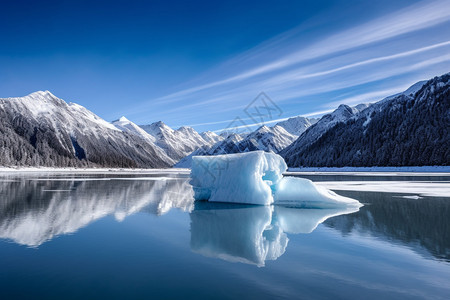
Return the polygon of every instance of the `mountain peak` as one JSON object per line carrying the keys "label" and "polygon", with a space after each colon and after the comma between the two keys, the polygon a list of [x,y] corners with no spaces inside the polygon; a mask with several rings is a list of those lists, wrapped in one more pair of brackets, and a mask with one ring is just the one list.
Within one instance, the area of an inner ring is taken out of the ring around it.
{"label": "mountain peak", "polygon": [[46,98],[58,98],[49,91],[47,90],[44,91],[37,91],[29,94],[28,96],[32,96],[31,97],[36,99],[37,98],[43,97]]}
{"label": "mountain peak", "polygon": [[270,131],[270,128],[268,126],[264,125],[260,126],[256,131],[257,132],[266,132]]}
{"label": "mountain peak", "polygon": [[151,123],[150,126],[155,127],[161,127],[168,126],[162,121],[156,121],[158,122]]}
{"label": "mountain peak", "polygon": [[178,131],[185,131],[192,132],[196,131],[191,127],[187,126],[183,126],[179,128]]}
{"label": "mountain peak", "polygon": [[132,122],[128,120],[125,116],[123,116],[118,119],[112,121],[112,123],[132,123]]}

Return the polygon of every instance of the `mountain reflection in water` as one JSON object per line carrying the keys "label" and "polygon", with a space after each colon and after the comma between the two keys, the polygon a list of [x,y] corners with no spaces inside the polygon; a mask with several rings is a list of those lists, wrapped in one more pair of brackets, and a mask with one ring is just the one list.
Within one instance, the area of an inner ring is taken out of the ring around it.
{"label": "mountain reflection in water", "polygon": [[380,239],[401,243],[422,254],[428,253],[439,259],[450,261],[450,203],[447,198],[427,197],[418,200],[399,197],[397,194],[378,192],[339,191],[342,195],[357,199],[366,204],[357,214],[350,210],[298,209],[276,206],[263,207],[202,202],[194,203],[192,189],[188,178],[170,177],[94,176],[83,175],[61,176],[28,175],[24,176],[10,175],[0,177],[0,238],[31,247],[37,247],[59,235],[70,234],[98,219],[111,215],[120,222],[133,213],[140,212],[162,215],[174,207],[190,213],[191,225],[191,247],[194,252],[231,261],[239,261],[262,266],[266,260],[274,260],[285,252],[289,239],[287,234],[311,233],[322,221],[328,227],[340,231],[344,235],[355,233],[369,234]]}
{"label": "mountain reflection in water", "polygon": [[126,217],[143,209],[157,215],[161,215],[167,212],[172,208],[179,208],[185,211],[191,210],[193,206],[193,194],[192,189],[186,179],[179,179],[169,178],[164,180],[149,177],[144,180],[125,180],[121,178],[99,178],[77,179],[72,178],[56,179],[52,178],[32,179],[26,178],[15,178],[0,182],[1,187],[0,198],[0,238],[9,239],[19,244],[36,247],[58,235],[72,233],[94,221],[108,215],[114,215],[117,221],[122,221]]}

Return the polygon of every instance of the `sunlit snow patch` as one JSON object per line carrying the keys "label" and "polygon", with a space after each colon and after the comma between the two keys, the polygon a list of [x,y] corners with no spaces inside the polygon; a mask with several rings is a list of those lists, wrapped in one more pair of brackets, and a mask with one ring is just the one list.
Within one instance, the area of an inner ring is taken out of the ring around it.
{"label": "sunlit snow patch", "polygon": [[211,156],[194,156],[191,171],[191,183],[194,189],[194,199],[199,200],[207,200],[211,202],[227,202],[264,205],[281,204],[295,207],[314,208],[357,207],[363,206],[356,200],[338,195],[322,187],[318,187],[310,180],[292,177],[283,177],[283,172],[287,171],[287,166],[282,157],[276,154],[260,151],[245,153]]}

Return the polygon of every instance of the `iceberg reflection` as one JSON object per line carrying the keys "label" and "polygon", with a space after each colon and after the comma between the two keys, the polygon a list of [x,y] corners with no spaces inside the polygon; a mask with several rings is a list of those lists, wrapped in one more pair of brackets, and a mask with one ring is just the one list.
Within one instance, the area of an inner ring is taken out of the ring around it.
{"label": "iceberg reflection", "polygon": [[122,221],[128,216],[144,209],[152,214],[161,215],[167,212],[172,208],[179,208],[185,211],[190,211],[193,206],[193,191],[186,179],[174,179],[160,180],[156,178],[149,178],[145,180],[125,180],[121,178],[90,178],[85,180],[78,178],[57,178],[30,179],[31,178],[13,178],[0,182],[1,187],[0,196],[0,238],[11,240],[19,244],[35,247],[59,235],[72,233],[94,221],[108,215],[113,215],[118,221]]}
{"label": "iceberg reflection", "polygon": [[334,209],[302,209],[279,206],[249,206],[234,204],[228,204],[204,202],[196,202],[194,210],[190,213],[191,223],[191,249],[195,252],[210,257],[214,257],[233,262],[253,264],[261,267],[265,265],[265,260],[275,260],[284,254],[289,240],[287,234],[311,233],[320,223],[333,216],[352,213],[358,211],[357,207]]}

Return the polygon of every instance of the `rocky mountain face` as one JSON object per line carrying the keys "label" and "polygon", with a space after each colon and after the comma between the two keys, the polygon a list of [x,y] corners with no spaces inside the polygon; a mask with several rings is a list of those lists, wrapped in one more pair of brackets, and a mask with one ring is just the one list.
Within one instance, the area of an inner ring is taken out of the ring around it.
{"label": "rocky mountain face", "polygon": [[119,129],[110,123],[102,119],[82,106],[72,103],[67,103],[47,91],[43,92],[36,92],[24,97],[0,99],[0,166],[33,166],[66,167],[144,167],[152,168],[165,167],[171,166],[171,161],[166,155],[162,155],[155,145],[150,142],[143,142],[142,138]]}
{"label": "rocky mountain face", "polygon": [[[280,152],[290,167],[313,166],[319,167],[364,166],[410,166],[433,165],[450,165],[450,73],[413,86],[415,91],[401,93],[394,97],[389,97],[364,109],[355,111],[341,105],[338,110],[329,115],[325,116],[297,139],[293,144]],[[323,120],[329,119],[323,126]]]}

